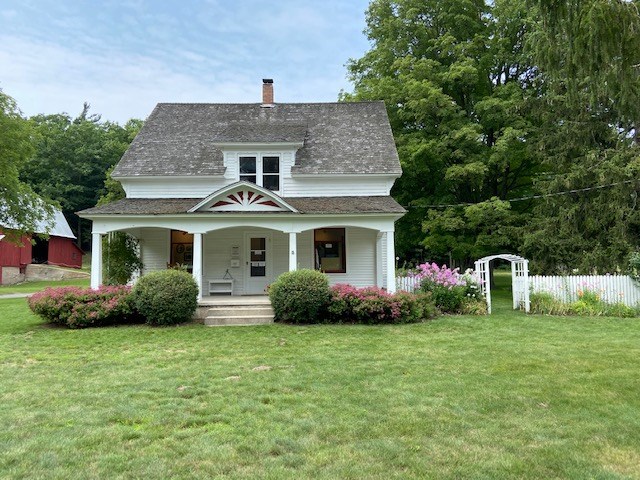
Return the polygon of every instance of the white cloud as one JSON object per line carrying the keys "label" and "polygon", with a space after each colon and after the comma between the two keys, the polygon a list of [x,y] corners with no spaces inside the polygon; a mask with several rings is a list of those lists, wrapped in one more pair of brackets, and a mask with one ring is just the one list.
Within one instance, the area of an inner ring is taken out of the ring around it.
{"label": "white cloud", "polygon": [[363,27],[362,18],[352,18],[354,9],[343,4],[319,8],[315,2],[273,2],[266,7],[263,2],[248,1],[234,4],[233,9],[225,2],[201,3],[198,11],[160,9],[141,1],[133,5],[113,6],[106,2],[98,17],[89,18],[84,11],[59,10],[65,18],[42,20],[54,12],[37,12],[35,6],[26,12],[19,9],[17,21],[4,23],[12,28],[3,29],[0,22],[0,88],[16,99],[20,107],[26,114],[67,112],[74,115],[81,111],[83,101],[91,103],[93,112],[102,114],[103,118],[123,122],[132,117],[145,118],[157,102],[259,102],[261,95],[261,78],[275,78],[276,101],[335,101],[340,89],[349,87],[344,66],[349,57],[362,55],[366,42],[360,33]]}

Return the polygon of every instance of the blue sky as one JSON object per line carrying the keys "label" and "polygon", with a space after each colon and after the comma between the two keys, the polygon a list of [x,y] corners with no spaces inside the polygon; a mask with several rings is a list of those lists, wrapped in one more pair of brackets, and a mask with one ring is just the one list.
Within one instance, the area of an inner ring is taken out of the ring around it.
{"label": "blue sky", "polygon": [[359,58],[369,47],[363,32],[368,0],[198,0],[169,1],[137,0],[121,1],[3,0],[0,5],[0,89],[15,98],[24,114],[69,112],[72,116],[80,112],[85,100],[92,105],[92,113],[101,113],[104,119],[123,122],[130,118],[145,118],[157,102],[259,102],[261,98],[261,78],[274,78],[275,102],[336,101],[340,89],[351,90],[344,64],[351,58]]}

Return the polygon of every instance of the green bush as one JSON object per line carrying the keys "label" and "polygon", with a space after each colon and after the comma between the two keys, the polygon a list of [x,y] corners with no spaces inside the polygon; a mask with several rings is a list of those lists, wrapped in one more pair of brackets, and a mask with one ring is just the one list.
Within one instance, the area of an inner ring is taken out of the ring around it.
{"label": "green bush", "polygon": [[295,323],[318,323],[324,319],[331,297],[328,278],[325,274],[315,270],[303,269],[284,273],[278,277],[274,283],[269,286],[269,295],[274,311],[276,321]]}
{"label": "green bush", "polygon": [[463,304],[466,297],[467,290],[465,286],[447,286],[432,282],[423,281],[420,288],[421,292],[430,293],[433,301],[438,308],[443,313],[447,313],[454,314],[461,313]]}
{"label": "green bush", "polygon": [[460,313],[464,315],[488,315],[488,309],[487,304],[484,298],[480,299],[471,297],[468,297],[464,299],[462,304],[460,308]]}
{"label": "green bush", "polygon": [[133,290],[133,298],[137,310],[146,320],[147,324],[158,325],[172,325],[191,320],[197,307],[198,289],[196,282],[189,273],[177,270],[164,270],[149,273],[140,278]]}
{"label": "green bush", "polygon": [[566,315],[570,313],[570,305],[564,303],[555,298],[551,293],[545,292],[530,293],[530,313],[553,315]]}
{"label": "green bush", "polygon": [[556,298],[551,293],[545,292],[530,293],[530,313],[552,315],[600,316],[628,318],[640,316],[640,308],[627,306],[622,303],[609,304],[601,300],[598,294],[588,290],[579,293],[579,300],[569,303],[564,303]]}

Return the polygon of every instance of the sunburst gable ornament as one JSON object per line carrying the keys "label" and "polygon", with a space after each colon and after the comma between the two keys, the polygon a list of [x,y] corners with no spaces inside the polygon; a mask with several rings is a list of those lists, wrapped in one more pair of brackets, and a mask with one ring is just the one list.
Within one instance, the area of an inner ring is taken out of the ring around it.
{"label": "sunburst gable ornament", "polygon": [[285,211],[286,209],[268,197],[260,193],[248,189],[246,190],[240,190],[228,194],[214,203],[208,210],[213,211]]}

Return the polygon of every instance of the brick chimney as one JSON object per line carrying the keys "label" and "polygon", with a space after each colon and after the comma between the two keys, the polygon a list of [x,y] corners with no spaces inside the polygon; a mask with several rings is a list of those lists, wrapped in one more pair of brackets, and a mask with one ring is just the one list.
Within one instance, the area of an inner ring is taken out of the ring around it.
{"label": "brick chimney", "polygon": [[262,89],[263,95],[262,106],[268,107],[273,106],[274,102],[273,79],[263,79],[263,91]]}

